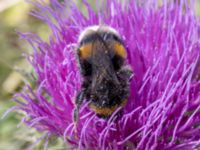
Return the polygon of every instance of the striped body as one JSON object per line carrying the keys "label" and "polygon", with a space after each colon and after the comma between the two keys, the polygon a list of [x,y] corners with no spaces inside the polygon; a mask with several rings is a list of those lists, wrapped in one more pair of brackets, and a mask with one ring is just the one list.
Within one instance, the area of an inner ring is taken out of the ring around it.
{"label": "striped body", "polygon": [[79,44],[77,52],[82,76],[83,76],[82,90],[84,94],[83,93],[85,99],[90,102],[89,106],[97,115],[103,117],[107,117],[111,115],[116,109],[120,107],[124,107],[127,101],[129,93],[128,81],[127,78],[131,73],[123,69],[125,65],[125,60],[127,56],[126,50],[123,43],[121,38],[118,32],[112,28],[107,26],[91,26],[93,27],[86,28],[81,34],[78,40]]}

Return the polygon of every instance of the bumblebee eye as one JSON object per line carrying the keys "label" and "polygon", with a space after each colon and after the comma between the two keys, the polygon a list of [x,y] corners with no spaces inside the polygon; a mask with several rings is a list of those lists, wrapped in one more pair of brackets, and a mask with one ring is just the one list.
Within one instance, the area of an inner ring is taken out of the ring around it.
{"label": "bumblebee eye", "polygon": [[118,55],[114,55],[112,59],[112,63],[113,65],[115,71],[116,69],[116,71],[120,69],[124,62],[124,59]]}

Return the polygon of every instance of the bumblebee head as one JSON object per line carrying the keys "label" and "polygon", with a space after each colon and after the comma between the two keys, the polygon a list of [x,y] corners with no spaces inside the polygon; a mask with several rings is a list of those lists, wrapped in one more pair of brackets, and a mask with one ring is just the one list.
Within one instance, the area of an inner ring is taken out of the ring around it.
{"label": "bumblebee head", "polygon": [[[118,55],[119,57],[126,58],[126,52],[125,47],[124,47],[122,38],[118,32],[113,28],[108,26],[102,26],[94,25],[96,26],[92,26],[88,27],[84,30],[81,33],[78,39],[78,43],[79,47],[78,53],[80,58],[85,59],[89,58],[93,55],[91,54],[97,52],[100,52],[96,50],[96,47],[102,47],[102,51],[107,52],[105,51],[109,51],[111,53],[112,50],[112,55]],[[105,48],[105,46],[106,44],[106,47],[110,47],[109,48]]]}

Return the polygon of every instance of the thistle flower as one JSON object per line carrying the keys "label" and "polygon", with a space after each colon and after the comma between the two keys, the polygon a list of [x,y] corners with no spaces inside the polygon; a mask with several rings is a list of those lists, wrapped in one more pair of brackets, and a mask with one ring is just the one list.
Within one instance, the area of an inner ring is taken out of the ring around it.
{"label": "thistle flower", "polygon": [[[52,32],[47,43],[35,35],[30,33],[22,33],[21,37],[27,40],[33,46],[33,54],[27,58],[34,69],[37,76],[36,87],[32,88],[27,85],[25,90],[16,95],[17,106],[27,114],[23,120],[28,126],[33,127],[41,131],[47,131],[49,136],[52,135],[60,136],[74,148],[83,149],[136,149],[141,150],[148,149],[194,149],[200,146],[200,82],[198,78],[200,71],[200,37],[199,28],[200,22],[198,16],[195,16],[194,9],[194,3],[190,4],[185,0],[178,2],[170,2],[164,1],[160,4],[155,1],[148,0],[143,3],[132,0],[123,4],[113,0],[107,1],[105,7],[100,8],[95,12],[85,0],[84,5],[87,11],[88,15],[84,15],[72,1],[60,2],[56,0],[52,0],[50,7],[39,1],[31,1],[39,9],[31,14],[48,24]],[[121,117],[117,118],[115,113],[107,120],[99,118],[84,104],[80,111],[80,117],[76,130],[72,118],[74,106],[74,97],[80,88],[81,78],[77,64],[74,47],[80,32],[85,28],[91,25],[97,25],[99,24],[106,24],[116,29],[123,36],[128,54],[128,61],[134,71],[134,77],[131,83],[131,94]],[[23,98],[24,102],[17,100],[18,98]]]}

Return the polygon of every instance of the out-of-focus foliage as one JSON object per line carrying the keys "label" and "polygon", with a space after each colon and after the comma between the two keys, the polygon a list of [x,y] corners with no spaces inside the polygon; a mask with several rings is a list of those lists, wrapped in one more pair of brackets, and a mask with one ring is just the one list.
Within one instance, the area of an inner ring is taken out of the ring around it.
{"label": "out-of-focus foliage", "polygon": [[[28,44],[24,41],[20,40],[18,35],[16,31],[25,32],[29,31],[37,34],[47,40],[50,33],[46,25],[37,19],[29,15],[29,12],[34,8],[23,0],[0,0],[0,118],[6,110],[14,105],[11,99],[13,94],[22,88],[24,80],[25,82],[27,77],[32,71],[32,69],[22,55],[22,53],[30,53],[31,50]],[[0,150],[21,150],[27,147],[32,143],[38,139],[41,135],[36,135],[39,134],[32,129],[30,129],[23,125],[17,127],[17,124],[20,124],[19,115],[15,113],[11,113],[4,118],[5,119],[0,119]],[[63,141],[60,139],[56,140],[52,138],[48,149],[54,150],[63,149]],[[196,13],[200,16],[200,3],[196,3]],[[76,2],[84,12],[84,8],[82,8],[81,0],[79,0],[74,2]],[[43,149],[43,144],[39,144],[35,149],[37,150]],[[93,3],[94,8],[96,9],[95,3]],[[18,72],[14,70],[20,71]],[[92,0],[89,1],[92,2]]]}
{"label": "out-of-focus foliage", "polygon": [[[30,53],[30,48],[28,44],[24,41],[20,40],[17,31],[24,32],[30,31],[38,34],[45,39],[49,33],[47,26],[35,18],[30,16],[29,13],[33,8],[30,4],[25,3],[25,1],[21,0],[16,0],[10,1],[4,0],[0,0],[0,62],[0,118],[6,110],[14,105],[14,102],[12,102],[12,94],[20,90],[23,85],[23,81],[27,78],[24,77],[29,74],[32,70],[32,69],[22,55],[22,53]],[[19,114],[11,113],[4,118],[0,120],[0,150],[21,150],[28,146],[36,140],[35,136],[31,135],[35,135],[35,131],[29,129],[22,125],[17,128],[17,126],[20,122],[19,118]],[[38,149],[42,149],[39,146]],[[53,149],[59,149],[58,148]]]}

